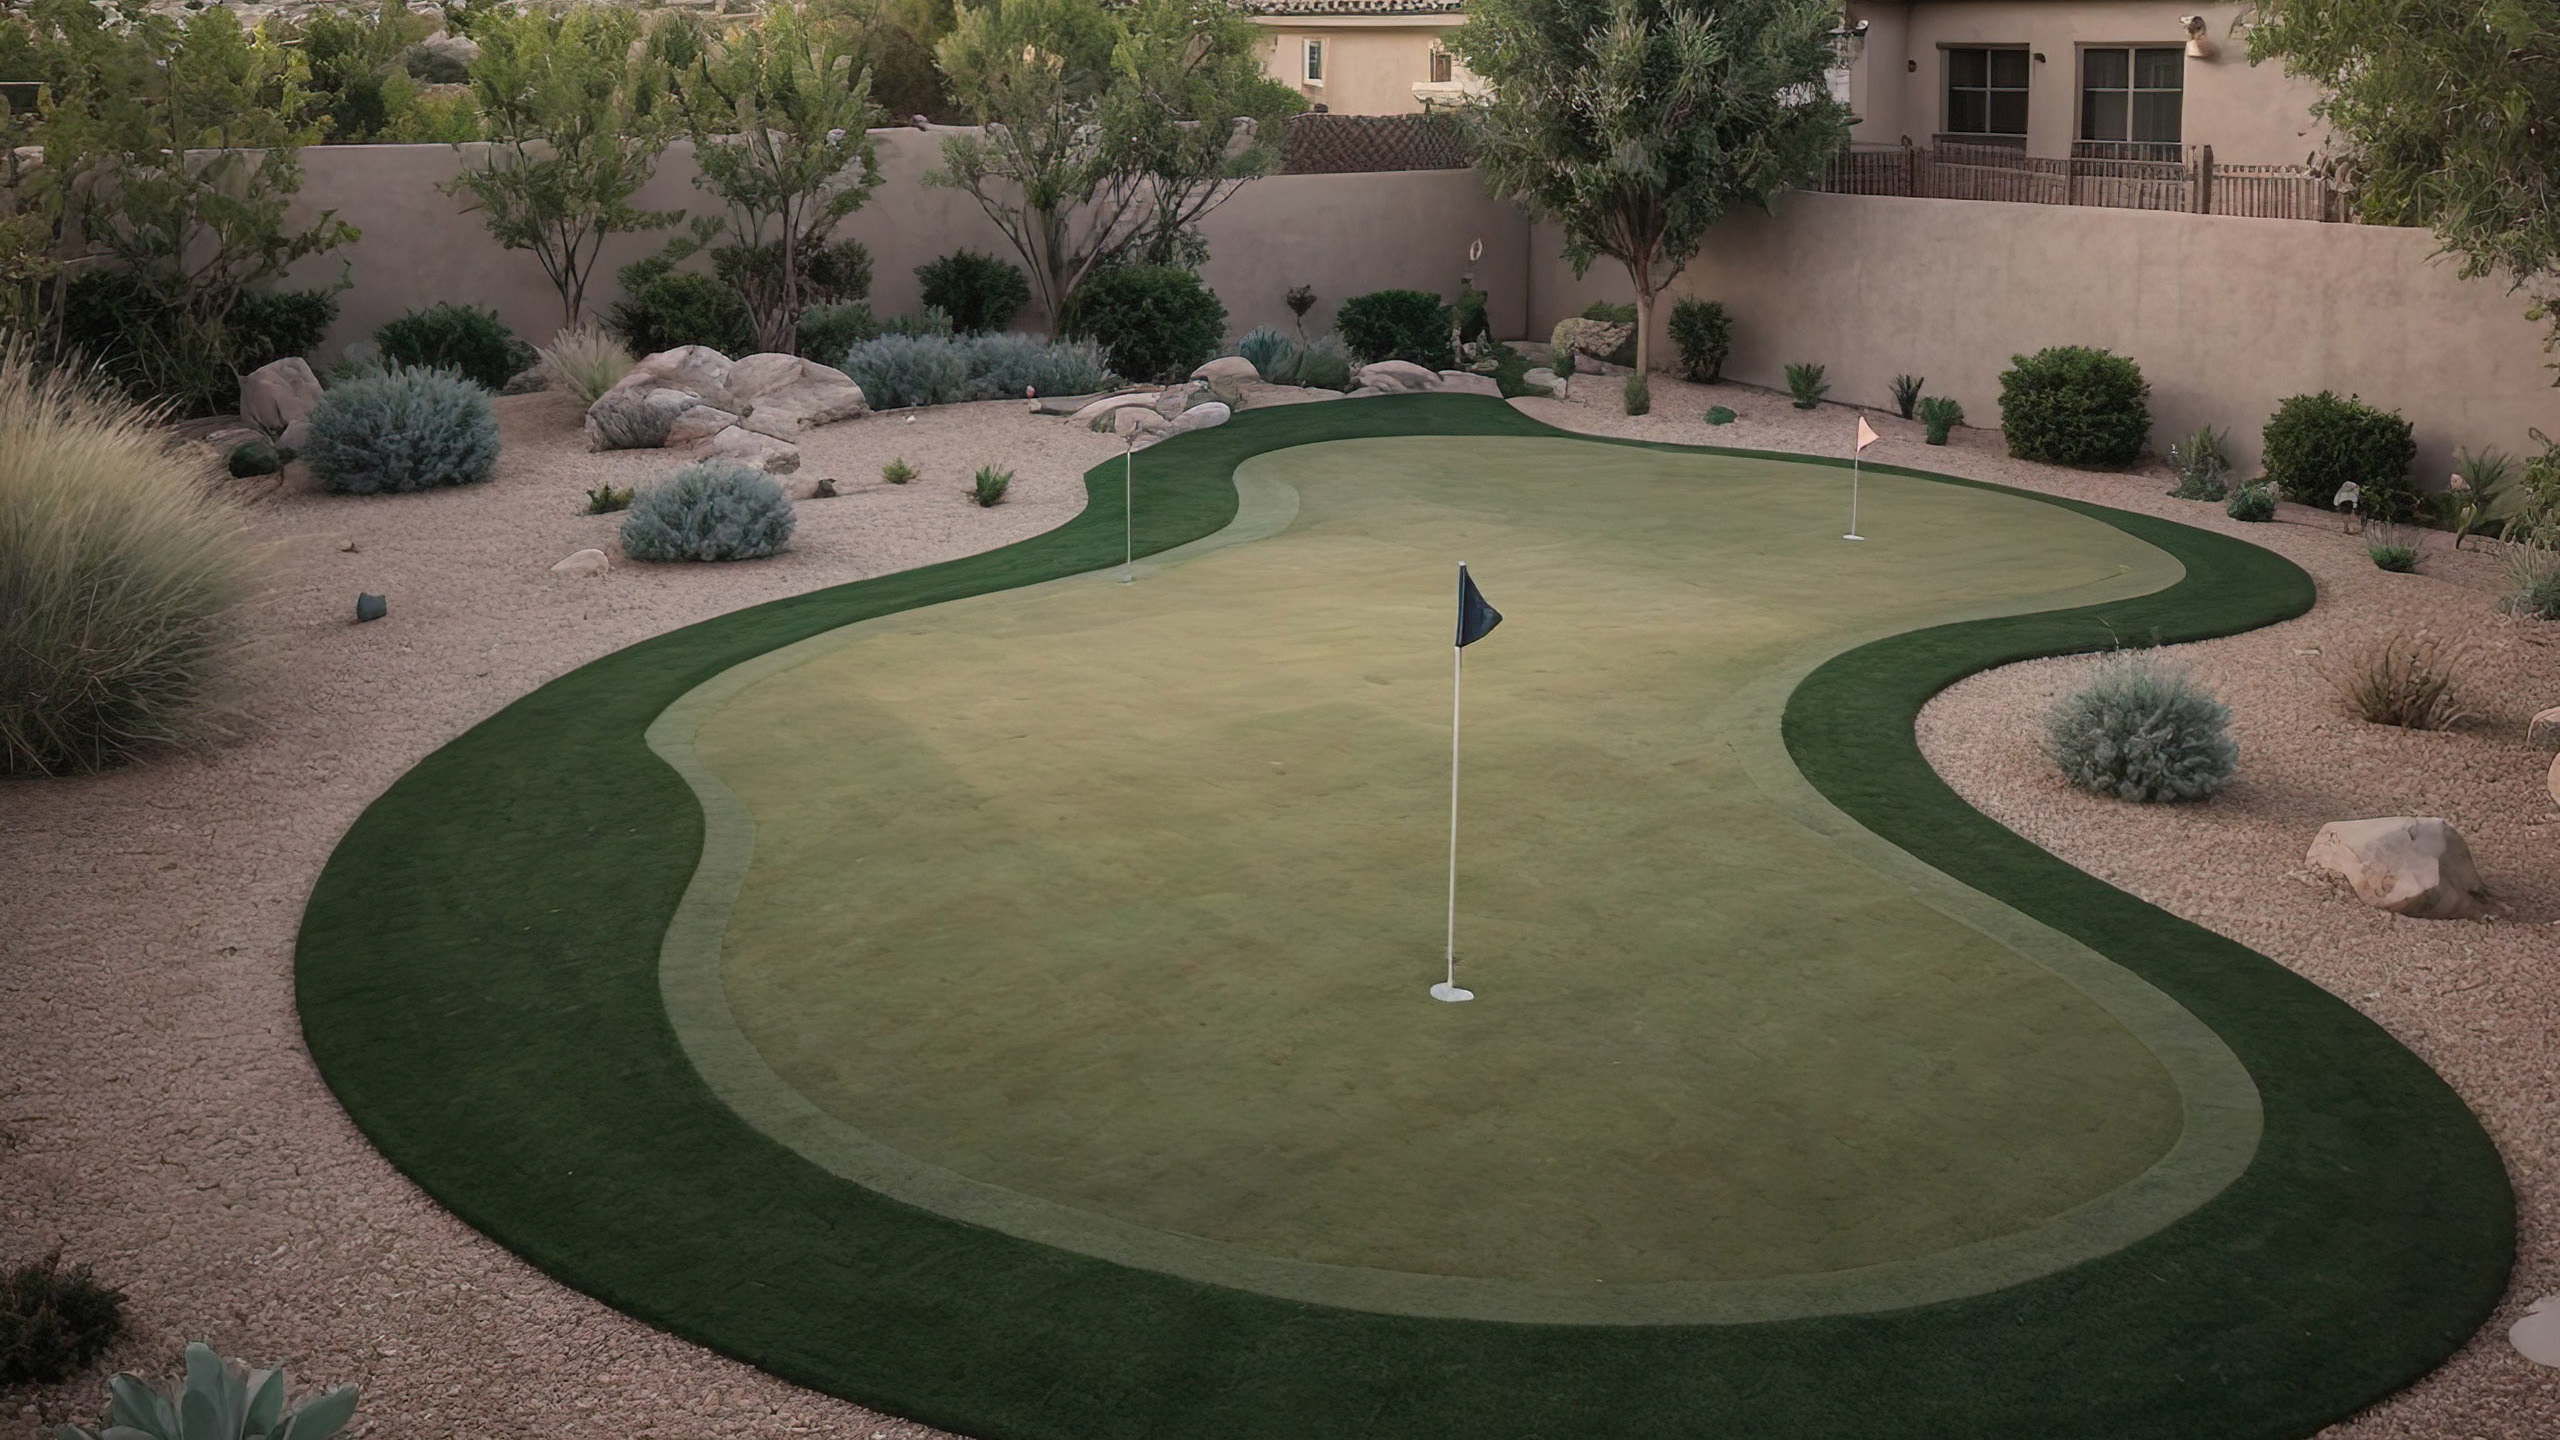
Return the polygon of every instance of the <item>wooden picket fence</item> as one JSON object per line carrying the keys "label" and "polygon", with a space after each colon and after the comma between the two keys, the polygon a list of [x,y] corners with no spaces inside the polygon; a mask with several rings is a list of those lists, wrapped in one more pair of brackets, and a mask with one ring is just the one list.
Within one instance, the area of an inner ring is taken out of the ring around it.
{"label": "wooden picket fence", "polygon": [[2337,222],[2354,219],[2347,195],[2306,165],[2217,165],[2210,146],[2183,147],[2079,142],[2070,158],[2035,157],[2006,146],[1961,143],[1942,137],[1932,146],[1856,147],[1837,156],[1814,189],[1833,193],[2088,206]]}

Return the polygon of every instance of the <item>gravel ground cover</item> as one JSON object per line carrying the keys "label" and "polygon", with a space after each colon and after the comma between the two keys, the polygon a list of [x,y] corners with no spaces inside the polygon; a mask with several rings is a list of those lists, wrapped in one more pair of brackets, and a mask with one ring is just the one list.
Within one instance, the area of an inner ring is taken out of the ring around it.
{"label": "gravel ground cover", "polygon": [[[107,1369],[163,1370],[188,1338],[367,1391],[355,1434],[434,1436],[516,1432],[601,1437],[930,1434],[712,1356],[555,1284],[424,1199],[372,1151],[327,1093],[302,1048],[292,1005],[291,942],[311,881],[346,824],[400,772],[508,699],[636,639],[758,601],[990,548],[1054,527],[1081,505],[1080,474],[1118,444],[1007,402],[870,418],[813,435],[790,493],[833,474],[849,493],[804,505],[792,552],[740,566],[617,567],[595,580],[551,576],[551,561],[610,541],[617,520],[580,514],[586,485],[643,481],[671,464],[661,454],[587,454],[561,401],[530,395],[500,402],[510,449],[490,485],[410,498],[341,500],[291,485],[259,506],[254,527],[276,546],[246,742],[100,777],[0,786],[0,1250],[6,1262],[59,1245],[129,1290],[135,1331],[90,1376],[18,1398],[17,1432],[92,1413]],[[2093,801],[2061,787],[2037,751],[2042,704],[2083,661],[2038,662],[1981,675],[1943,695],[1922,719],[1927,753],[1968,800],[2078,866],[2265,952],[2359,1005],[2440,1070],[2478,1111],[2506,1154],[2523,1207],[2517,1277],[2500,1317],[2439,1373],[2330,1436],[2516,1438],[2560,1432],[2560,1374],[2515,1356],[2502,1332],[2534,1297],[2560,1289],[2560,1043],[2551,1018],[2560,1007],[2560,827],[2522,734],[2525,716],[2560,699],[2560,629],[2495,616],[2496,562],[2430,542],[2419,576],[2384,575],[2329,517],[2288,505],[2275,525],[2236,527],[2214,507],[2165,499],[2165,474],[2088,475],[2007,460],[1993,431],[1961,430],[1948,448],[1923,447],[1918,425],[1869,412],[1886,441],[1870,457],[2100,501],[2245,534],[2310,569],[2324,593],[2312,615],[2270,630],[2181,649],[2235,711],[2242,776],[2209,806],[2174,811]],[[2301,853],[2323,820],[2392,813],[2442,814],[2467,833],[2506,912],[2487,924],[2384,917],[2302,874]],[[1656,379],[1651,416],[1618,415],[1614,384],[1584,379],[1577,399],[1518,403],[1563,428],[1689,443],[1845,454],[1853,419],[1845,406],[1799,412],[1768,392]],[[2380,730],[2344,716],[2308,661],[2390,623],[2473,636],[2476,722],[2440,735]],[[959,497],[968,470],[993,460],[1019,472],[1007,504],[981,511]],[[391,596],[388,622],[348,624],[358,588]],[[894,454],[925,472],[903,489],[873,479]],[[1704,424],[1709,403],[1739,410],[1736,424]]]}

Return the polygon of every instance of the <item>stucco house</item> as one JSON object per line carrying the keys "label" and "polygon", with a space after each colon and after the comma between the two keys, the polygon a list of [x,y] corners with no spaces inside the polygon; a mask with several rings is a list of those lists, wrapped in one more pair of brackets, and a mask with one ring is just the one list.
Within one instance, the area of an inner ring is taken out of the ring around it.
{"label": "stucco house", "polygon": [[1481,85],[1443,45],[1447,34],[1465,22],[1463,0],[1249,0],[1248,13],[1267,31],[1265,61],[1271,76],[1303,94],[1313,107],[1335,114],[1404,114],[1457,103]]}

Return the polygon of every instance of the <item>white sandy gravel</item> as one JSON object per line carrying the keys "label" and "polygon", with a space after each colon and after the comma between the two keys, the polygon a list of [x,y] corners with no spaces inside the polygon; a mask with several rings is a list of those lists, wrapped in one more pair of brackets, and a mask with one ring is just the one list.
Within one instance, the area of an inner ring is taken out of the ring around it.
{"label": "white sandy gravel", "polygon": [[[356,1132],[309,1064],[291,1002],[291,943],[308,888],[344,828],[403,770],[480,718],[574,666],[666,629],[763,600],[983,550],[1053,528],[1081,506],[1080,474],[1118,444],[1009,401],[863,419],[811,436],[792,495],[833,474],[849,493],[803,504],[792,551],[737,565],[637,566],[618,562],[613,519],[579,514],[586,485],[649,479],[672,463],[658,452],[587,455],[565,402],[541,395],[501,400],[509,450],[489,485],[429,495],[350,500],[291,489],[259,504],[253,525],[276,545],[246,741],[99,777],[0,785],[0,1262],[60,1246],[130,1292],[135,1332],[88,1376],[26,1397],[0,1435],[92,1413],[107,1369],[163,1370],[188,1338],[366,1391],[356,1434],[594,1438],[936,1434],[797,1388],[672,1338],[548,1280],[419,1195]],[[2331,1436],[2490,1440],[2560,1433],[2560,1372],[2523,1362],[2501,1337],[2531,1298],[2560,1288],[2560,879],[2552,862],[2560,832],[2521,734],[2525,715],[2560,700],[2560,629],[2494,618],[2495,564],[2431,546],[2424,575],[2384,576],[2325,518],[2287,506],[2283,524],[2231,527],[2215,508],[2164,499],[2162,475],[2090,476],[2012,461],[1980,430],[1928,449],[1914,424],[1870,414],[1887,439],[1870,457],[2090,498],[2240,532],[2301,562],[2321,580],[2322,605],[2304,621],[2181,651],[2237,712],[2242,778],[2209,806],[2171,810],[2092,801],[2058,785],[2035,748],[2041,703],[2085,661],[2011,666],[1951,689],[1922,718],[1923,746],[1966,798],[2072,862],[2297,968],[2372,1014],[2444,1073],[2495,1133],[2518,1183],[2524,1227],[2516,1284],[2495,1322],[2438,1373]],[[2397,920],[2300,877],[2302,851],[2322,820],[2387,812],[2444,814],[2468,835],[2508,914],[2487,924]],[[2389,619],[2482,637],[2478,725],[2412,736],[2344,719],[2297,650],[2338,646]],[[1617,381],[1583,377],[1575,401],[1519,404],[1567,428],[1675,441],[1842,453],[1853,421],[1841,406],[1800,413],[1766,392],[1656,380],[1652,416],[1617,415]],[[985,511],[960,498],[969,469],[992,461],[1018,471],[1011,500]],[[596,580],[551,577],[550,563],[586,545],[617,554],[616,569]],[[903,490],[877,485],[878,466],[899,454],[924,473]],[[359,588],[389,595],[388,620],[348,623]],[[1710,402],[1743,412],[1726,428],[1697,418]]]}

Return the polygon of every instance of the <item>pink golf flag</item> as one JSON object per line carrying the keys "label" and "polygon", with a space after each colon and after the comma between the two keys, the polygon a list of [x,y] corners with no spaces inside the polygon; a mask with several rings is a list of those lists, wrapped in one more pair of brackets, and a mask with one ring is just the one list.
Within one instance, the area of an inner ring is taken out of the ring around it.
{"label": "pink golf flag", "polygon": [[1858,418],[1856,448],[1861,452],[1870,445],[1876,442],[1880,437],[1872,428],[1863,415]]}

